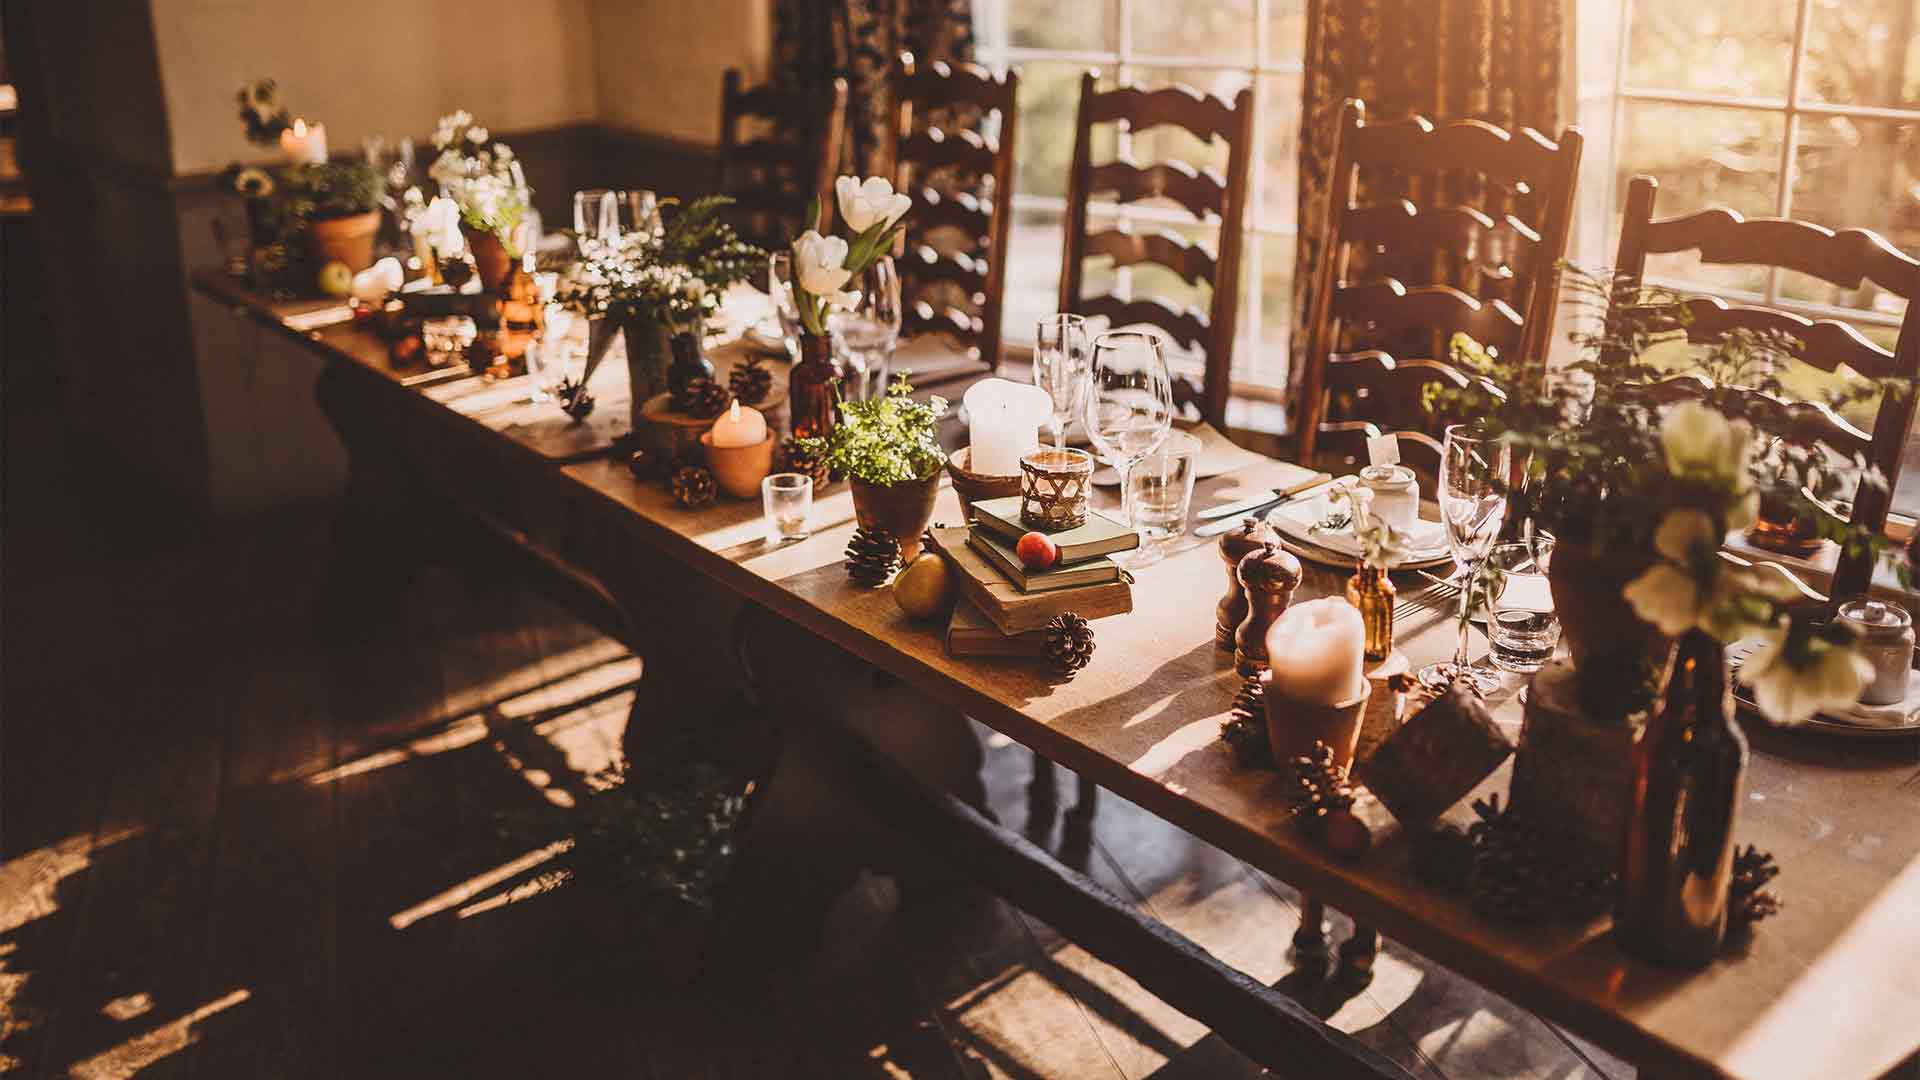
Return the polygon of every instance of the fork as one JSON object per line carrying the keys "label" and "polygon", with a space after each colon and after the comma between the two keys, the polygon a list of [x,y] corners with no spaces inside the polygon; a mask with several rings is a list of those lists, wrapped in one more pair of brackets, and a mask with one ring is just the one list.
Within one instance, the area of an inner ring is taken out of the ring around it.
{"label": "fork", "polygon": [[1458,582],[1423,574],[1432,583],[1396,604],[1393,613],[1397,621],[1418,611],[1437,607],[1461,593],[1462,585]]}

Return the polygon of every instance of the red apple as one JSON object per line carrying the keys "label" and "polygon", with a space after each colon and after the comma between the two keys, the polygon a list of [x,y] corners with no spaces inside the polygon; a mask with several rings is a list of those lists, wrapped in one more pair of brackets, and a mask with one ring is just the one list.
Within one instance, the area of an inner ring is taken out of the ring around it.
{"label": "red apple", "polygon": [[1016,553],[1022,564],[1029,570],[1043,570],[1054,566],[1058,561],[1060,553],[1057,544],[1046,534],[1036,531],[1029,531],[1020,537],[1016,546]]}

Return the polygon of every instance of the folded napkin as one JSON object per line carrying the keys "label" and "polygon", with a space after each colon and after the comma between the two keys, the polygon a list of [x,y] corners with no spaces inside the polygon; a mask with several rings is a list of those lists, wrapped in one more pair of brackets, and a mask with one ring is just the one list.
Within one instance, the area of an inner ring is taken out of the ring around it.
{"label": "folded napkin", "polygon": [[[1336,528],[1316,528],[1335,511],[1343,517],[1348,509],[1345,499],[1338,494],[1339,480],[1319,495],[1281,505],[1269,517],[1270,523],[1290,539],[1307,543],[1353,558],[1360,557],[1361,547],[1349,524]],[[1444,523],[1422,519],[1415,523],[1406,560],[1418,562],[1438,557],[1448,552]]]}

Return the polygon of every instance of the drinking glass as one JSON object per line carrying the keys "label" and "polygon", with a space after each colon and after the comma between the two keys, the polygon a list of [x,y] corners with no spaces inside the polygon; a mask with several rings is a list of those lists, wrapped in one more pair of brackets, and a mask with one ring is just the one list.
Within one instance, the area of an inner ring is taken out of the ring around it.
{"label": "drinking glass", "polygon": [[812,477],[799,473],[776,473],[762,479],[763,508],[769,543],[778,544],[807,537],[812,494]]}
{"label": "drinking glass", "polygon": [[477,338],[477,325],[470,316],[460,315],[429,318],[422,323],[422,340],[431,366],[437,368],[465,361],[465,351]]}
{"label": "drinking glass", "polygon": [[641,231],[655,231],[659,228],[658,199],[654,192],[646,190],[586,189],[575,192],[573,207],[574,229],[583,248],[590,243],[613,243],[623,235]]}
{"label": "drinking glass", "polygon": [[790,359],[798,361],[800,353],[799,342],[803,327],[794,295],[790,251],[776,251],[769,255],[769,270],[768,291],[776,312]]}
{"label": "drinking glass", "polygon": [[1470,436],[1464,424],[1447,426],[1439,474],[1437,499],[1445,527],[1448,546],[1461,571],[1456,579],[1462,584],[1458,637],[1454,659],[1429,665],[1418,672],[1421,682],[1440,687],[1461,676],[1471,677],[1484,693],[1497,688],[1497,680],[1470,667],[1468,656],[1471,606],[1480,583],[1478,570],[1498,537],[1508,507],[1502,488],[1510,474],[1511,446],[1497,439]]}
{"label": "drinking glass", "polygon": [[884,395],[893,352],[902,323],[900,282],[891,256],[883,256],[865,271],[848,282],[847,288],[859,291],[859,298],[852,310],[834,310],[828,319],[836,354],[847,376],[842,388],[850,400],[864,400]]}
{"label": "drinking glass", "polygon": [[1144,536],[1139,565],[1157,561],[1164,553],[1165,545],[1184,532],[1191,504],[1201,440],[1190,433],[1175,431],[1169,433],[1164,442],[1135,465],[1127,479],[1127,494],[1133,508],[1133,521]]}
{"label": "drinking glass", "polygon": [[1047,392],[1052,402],[1051,428],[1056,448],[1064,448],[1065,432],[1072,418],[1080,412],[1082,399],[1086,392],[1089,363],[1086,323],[1082,315],[1058,314],[1038,321],[1032,371],[1035,384]]}
{"label": "drinking glass", "polygon": [[[1173,409],[1171,377],[1156,336],[1139,331],[1115,331],[1102,334],[1094,341],[1084,415],[1090,441],[1103,459],[1120,473],[1123,498],[1123,515],[1130,528],[1141,529],[1135,518],[1130,477],[1133,467],[1160,446],[1170,432]],[[1131,567],[1152,561],[1150,556],[1137,551],[1116,560]]]}
{"label": "drinking glass", "polygon": [[1486,557],[1487,620],[1491,662],[1503,671],[1527,674],[1539,670],[1554,654],[1561,634],[1547,578],[1554,544],[1552,536],[1537,534],[1532,543],[1508,543],[1496,545]]}
{"label": "drinking glass", "polygon": [[523,354],[531,387],[527,401],[531,403],[542,403],[553,399],[548,386],[551,382],[548,361],[558,350],[537,339],[528,342]]}

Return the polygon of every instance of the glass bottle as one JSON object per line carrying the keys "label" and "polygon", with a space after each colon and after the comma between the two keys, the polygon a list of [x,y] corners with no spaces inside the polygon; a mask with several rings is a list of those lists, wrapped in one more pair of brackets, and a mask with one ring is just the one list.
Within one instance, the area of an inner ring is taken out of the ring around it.
{"label": "glass bottle", "polygon": [[789,372],[789,398],[792,435],[797,438],[825,437],[836,427],[839,373],[833,361],[830,337],[803,332],[800,336],[800,360]]}
{"label": "glass bottle", "polygon": [[1746,739],[1733,722],[1733,702],[1722,644],[1696,628],[1683,635],[1673,648],[1661,701],[1634,743],[1620,896],[1613,921],[1621,946],[1644,958],[1687,967],[1705,967],[1719,951],[1726,929],[1734,838],[1748,753]]}
{"label": "glass bottle", "polygon": [[1361,563],[1346,585],[1346,597],[1361,613],[1365,630],[1365,659],[1375,663],[1386,660],[1393,648],[1393,611],[1397,590],[1385,567]]}

